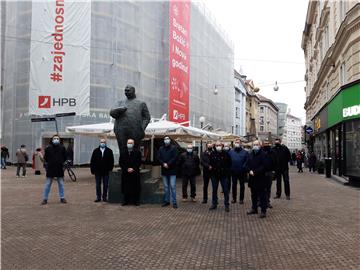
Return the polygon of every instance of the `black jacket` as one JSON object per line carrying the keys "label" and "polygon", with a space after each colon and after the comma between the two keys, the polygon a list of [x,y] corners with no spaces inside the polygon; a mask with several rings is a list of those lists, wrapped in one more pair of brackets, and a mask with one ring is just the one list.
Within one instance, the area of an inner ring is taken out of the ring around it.
{"label": "black jacket", "polygon": [[211,153],[210,158],[210,164],[212,167],[212,172],[214,177],[218,178],[229,177],[231,173],[231,160],[230,156],[227,152],[223,151],[219,152],[215,151]]}
{"label": "black jacket", "polygon": [[273,147],[273,151],[275,159],[275,171],[280,172],[282,172],[289,169],[288,164],[291,158],[291,154],[288,148],[284,145],[277,145]]}
{"label": "black jacket", "polygon": [[193,177],[201,174],[200,167],[199,168],[200,163],[200,159],[196,153],[192,153],[190,154],[186,152],[181,154],[178,161],[178,166],[181,176],[186,177]]}
{"label": "black jacket", "polygon": [[[178,151],[175,145],[170,145],[168,146],[161,146],[159,150],[158,149],[157,158],[158,160],[161,164],[161,174],[167,176],[172,175],[176,175],[177,170],[176,165],[177,165]],[[168,167],[168,168],[163,167],[163,163],[167,163]]]}
{"label": "black jacket", "polygon": [[101,152],[100,147],[96,148],[95,148],[92,154],[90,164],[91,173],[94,175],[100,175],[102,176],[109,175],[109,172],[113,170],[114,164],[114,159],[113,152],[110,148],[106,147],[105,148],[103,157]]}
{"label": "black jacket", "polygon": [[263,150],[259,150],[259,151],[255,153],[254,151],[251,152],[248,160],[245,166],[247,171],[248,172],[252,171],[254,172],[254,176],[249,175],[249,187],[257,189],[266,187],[268,182],[268,178],[264,174],[269,171],[270,166],[269,161],[269,159],[267,155]]}
{"label": "black jacket", "polygon": [[[141,159],[141,151],[135,149],[131,151],[125,151],[121,153],[119,162],[122,172],[122,178],[121,185],[123,194],[131,196],[131,195],[136,194],[140,191],[141,186],[140,181],[140,168],[142,160]],[[134,169],[134,172],[130,173],[127,170],[130,168]]]}
{"label": "black jacket", "polygon": [[201,157],[201,164],[203,168],[203,176],[206,177],[210,177],[212,173],[212,170],[209,169],[210,163],[210,158],[212,151],[205,150],[207,151],[204,151]]}
{"label": "black jacket", "polygon": [[58,145],[56,146],[51,143],[45,150],[44,160],[45,162],[46,173],[46,177],[64,177],[64,171],[63,166],[66,160],[66,151],[64,146],[62,145]]}
{"label": "black jacket", "polygon": [[6,158],[4,159],[9,158],[9,152],[7,148],[6,147],[2,147],[1,150],[1,158]]}
{"label": "black jacket", "polygon": [[275,153],[271,147],[269,146],[265,147],[262,147],[262,150],[266,153],[268,160],[269,163],[268,168],[269,171],[275,171],[276,167],[276,158]]}

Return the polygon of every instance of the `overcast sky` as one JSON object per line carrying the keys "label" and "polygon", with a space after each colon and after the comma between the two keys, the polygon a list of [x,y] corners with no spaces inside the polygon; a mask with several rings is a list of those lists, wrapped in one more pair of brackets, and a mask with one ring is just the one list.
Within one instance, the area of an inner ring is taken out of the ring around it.
{"label": "overcast sky", "polygon": [[[308,1],[306,0],[267,0],[205,0],[205,4],[222,27],[228,34],[233,41],[235,46],[235,69],[239,70],[240,65],[245,74],[254,81],[255,85],[258,85],[260,89],[260,94],[269,98],[276,102],[283,102],[288,104],[291,110],[291,114],[301,118],[305,124],[305,110],[303,109],[305,100],[305,94],[304,90],[305,82],[303,82],[305,73],[304,56],[301,46],[302,33],[305,23]],[[273,84],[278,81],[279,89],[278,93],[273,91]],[[282,84],[282,82],[293,82],[296,81],[302,81],[298,83],[286,84]],[[271,86],[261,86],[271,84]]]}

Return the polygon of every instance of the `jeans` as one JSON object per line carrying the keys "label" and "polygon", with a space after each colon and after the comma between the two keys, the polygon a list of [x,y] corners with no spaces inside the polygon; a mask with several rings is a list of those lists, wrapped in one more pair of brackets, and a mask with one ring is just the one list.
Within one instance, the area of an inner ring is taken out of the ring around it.
{"label": "jeans", "polygon": [[175,206],[176,202],[176,175],[162,175],[164,188],[164,202],[166,203],[170,202],[170,196],[172,201],[172,202]]}
{"label": "jeans", "polygon": [[238,180],[240,184],[240,195],[239,200],[242,201],[244,200],[245,186],[245,174],[243,173],[233,173],[232,176],[232,197],[234,201],[236,201],[237,195],[237,184]]}
{"label": "jeans", "polygon": [[1,168],[6,168],[6,159],[5,158],[1,158]]}
{"label": "jeans", "polygon": [[277,190],[276,194],[279,198],[281,196],[282,190],[282,177],[284,181],[285,193],[286,196],[290,196],[290,191],[289,176],[289,172],[287,168],[287,170],[280,172],[276,172],[276,174],[277,184],[276,182]]}
{"label": "jeans", "polygon": [[208,187],[210,179],[210,176],[204,175],[203,176],[203,200],[206,201],[208,200]]}
{"label": "jeans", "polygon": [[251,192],[252,208],[255,212],[257,212],[258,206],[258,202],[260,201],[261,212],[264,213],[266,213],[267,205],[267,198],[266,189],[264,188],[251,188]]}
{"label": "jeans", "polygon": [[[50,191],[53,179],[54,178],[47,177],[44,189],[43,198],[44,200],[48,200],[48,198]],[[64,178],[62,177],[57,177],[58,187],[60,200],[64,198]]]}
{"label": "jeans", "polygon": [[196,177],[194,176],[188,177],[183,177],[182,182],[182,190],[183,198],[188,198],[187,188],[188,184],[188,182],[190,182],[191,198],[195,198],[196,194]]}
{"label": "jeans", "polygon": [[[95,175],[96,185],[96,195],[98,200],[100,200],[102,198],[103,200],[107,200],[108,189],[109,175]],[[103,194],[101,191],[101,184],[103,181]]]}
{"label": "jeans", "polygon": [[22,175],[25,176],[26,174],[26,163],[19,163],[17,164],[17,168],[16,175],[19,176],[20,176],[20,168],[22,168]]}
{"label": "jeans", "polygon": [[229,191],[227,186],[228,180],[228,178],[226,177],[216,178],[218,177],[213,177],[211,178],[212,186],[212,205],[216,206],[218,203],[218,186],[220,181],[220,183],[222,187],[222,189],[224,193],[224,204],[226,207],[229,206]]}

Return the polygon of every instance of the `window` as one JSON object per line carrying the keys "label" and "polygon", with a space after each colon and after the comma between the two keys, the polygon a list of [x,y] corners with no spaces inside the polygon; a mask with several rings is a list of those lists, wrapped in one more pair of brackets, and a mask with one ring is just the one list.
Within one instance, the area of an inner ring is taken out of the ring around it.
{"label": "window", "polygon": [[236,115],[235,115],[238,120],[240,117],[240,108],[238,107],[236,107]]}
{"label": "window", "polygon": [[260,124],[264,124],[264,116],[260,116]]}
{"label": "window", "polygon": [[343,62],[340,67],[340,84],[342,85],[346,84],[346,71],[345,62]]}
{"label": "window", "polygon": [[264,126],[260,126],[260,131],[264,131]]}
{"label": "window", "polygon": [[264,107],[262,106],[260,106],[260,113],[264,113]]}

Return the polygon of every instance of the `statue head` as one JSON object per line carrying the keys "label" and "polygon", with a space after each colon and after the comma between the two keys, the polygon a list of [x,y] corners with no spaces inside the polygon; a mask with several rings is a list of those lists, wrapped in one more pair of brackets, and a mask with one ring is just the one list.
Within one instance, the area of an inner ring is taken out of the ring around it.
{"label": "statue head", "polygon": [[132,99],[136,98],[135,91],[135,87],[131,86],[132,85],[127,85],[125,89],[125,94],[128,99]]}

